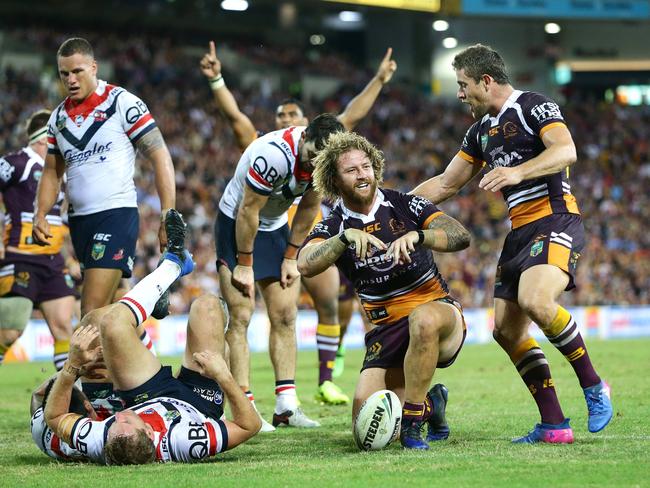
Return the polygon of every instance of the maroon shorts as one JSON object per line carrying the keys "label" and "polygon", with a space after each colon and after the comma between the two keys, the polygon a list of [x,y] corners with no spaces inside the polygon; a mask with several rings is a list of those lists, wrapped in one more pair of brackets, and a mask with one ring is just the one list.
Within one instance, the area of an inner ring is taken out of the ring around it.
{"label": "maroon shorts", "polygon": [[[380,368],[384,369],[393,368],[403,368],[404,364],[404,359],[410,340],[408,317],[405,317],[392,324],[386,324],[378,326],[367,333],[365,337],[366,353],[361,370],[372,368]],[[437,368],[445,368],[451,366],[455,361],[464,343],[466,335],[466,328],[463,329],[463,339],[458,349],[454,354],[452,358],[443,362],[438,362]],[[462,310],[455,300],[448,298],[443,298],[437,301],[441,301],[457,306],[462,314]]]}
{"label": "maroon shorts", "polygon": [[497,267],[494,292],[494,297],[517,302],[520,275],[526,270],[536,265],[545,264],[550,264],[558,267],[568,274],[569,280],[566,290],[575,288],[575,274],[578,261],[585,244],[585,233],[581,216],[576,214],[553,214],[513,230],[507,235]]}
{"label": "maroon shorts", "polygon": [[73,281],[63,270],[63,259],[60,254],[50,255],[28,256],[15,253],[7,253],[0,266],[0,296],[18,296],[27,298],[36,305],[48,301],[68,296],[77,296]]}

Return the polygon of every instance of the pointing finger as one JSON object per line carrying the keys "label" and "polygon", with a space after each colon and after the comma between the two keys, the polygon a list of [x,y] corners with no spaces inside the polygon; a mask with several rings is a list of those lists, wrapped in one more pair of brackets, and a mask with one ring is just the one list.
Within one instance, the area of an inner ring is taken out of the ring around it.
{"label": "pointing finger", "polygon": [[211,56],[216,56],[216,49],[214,41],[210,41],[209,43],[210,53]]}
{"label": "pointing finger", "polygon": [[383,59],[383,62],[385,62],[389,61],[392,55],[392,47],[389,47],[387,50],[385,55]]}

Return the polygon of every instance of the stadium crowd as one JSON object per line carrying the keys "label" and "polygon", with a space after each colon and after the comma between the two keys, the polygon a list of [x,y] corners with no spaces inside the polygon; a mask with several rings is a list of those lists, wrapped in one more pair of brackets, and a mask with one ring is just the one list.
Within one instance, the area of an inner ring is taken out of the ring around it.
{"label": "stadium crowd", "polygon": [[[197,66],[202,46],[180,48],[168,39],[103,35],[101,42],[96,42],[98,60],[110,59],[114,70],[108,80],[134,91],[148,104],[164,137],[176,167],[177,207],[185,216],[190,228],[190,247],[198,266],[171,295],[171,312],[188,312],[191,301],[205,292],[218,293],[212,229],[219,199],[241,155],[230,129],[215,107],[208,84]],[[650,220],[650,197],[646,190],[650,175],[650,107],[624,107],[613,104],[580,104],[567,101],[563,111],[576,143],[579,159],[570,179],[584,219],[589,239],[578,269],[579,285],[577,292],[565,295],[566,305],[641,304],[650,301],[650,238],[643,225]],[[443,102],[418,93],[406,85],[392,84],[384,90],[370,114],[357,129],[385,152],[390,165],[386,169],[384,186],[406,191],[441,171],[454,154],[472,120],[465,107],[455,101]],[[461,195],[441,207],[468,228],[474,237],[470,248],[458,254],[437,256],[438,263],[454,294],[466,307],[491,306],[494,272],[501,243],[508,230],[505,207],[500,195],[476,191],[473,182]],[[6,68],[0,75],[0,154],[25,145],[19,121],[39,107],[52,108],[61,98],[53,65],[54,51],[67,34],[35,29],[6,32],[10,38],[43,54],[47,68],[44,72]],[[368,79],[368,73],[340,56],[327,55],[320,61],[299,51],[291,52],[291,65],[305,66],[292,74],[292,95],[299,95],[300,75],[306,72],[328,75],[345,73],[345,79],[337,93],[319,100],[305,100],[309,116],[325,111],[338,113]],[[141,223],[134,283],[156,267],[159,254],[157,237],[159,205],[151,171],[141,171],[136,178]],[[273,108],[289,93],[263,89],[241,89],[240,74],[224,65],[224,77],[243,110],[261,130],[272,130]],[[271,59],[276,67],[287,65],[287,52],[242,44],[230,46],[235,52],[260,68]],[[79,33],[93,42],[99,35]]]}

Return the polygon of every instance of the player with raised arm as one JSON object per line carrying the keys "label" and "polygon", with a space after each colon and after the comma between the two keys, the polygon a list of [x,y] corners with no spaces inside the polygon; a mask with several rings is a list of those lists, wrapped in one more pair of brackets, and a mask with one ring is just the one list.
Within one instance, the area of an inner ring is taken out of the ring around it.
{"label": "player with raised arm", "polygon": [[594,370],[583,339],[571,314],[557,302],[562,291],[574,289],[576,268],[585,242],[583,222],[568,179],[569,167],[576,162],[576,148],[557,103],[542,94],[517,90],[509,82],[504,61],[498,53],[489,47],[478,44],[464,50],[454,58],[459,100],[469,106],[476,121],[467,132],[460,149],[443,173],[419,185],[413,192],[438,203],[454,195],[487,165],[488,170],[479,183],[479,189],[502,193],[508,207],[512,228],[506,239],[497,266],[494,294],[495,300],[495,319],[494,338],[509,356],[535,400],[542,420],[529,434],[512,440],[517,443],[570,443],[574,440],[572,429],[560,406],[547,360],[539,345],[529,334],[530,321],[537,323],[548,339],[569,361],[583,389],[588,409],[588,430],[597,433],[608,424],[613,414],[609,387]]}
{"label": "player with raised arm", "polygon": [[[332,371],[341,335],[341,329],[339,317],[339,272],[333,267],[316,276],[302,279],[303,284],[311,296],[318,315],[317,336],[317,343],[319,359],[319,377],[316,398],[321,402],[331,404],[349,404],[349,399],[332,380]],[[248,116],[240,110],[236,100],[228,88],[221,72],[221,63],[216,54],[215,44],[212,40],[209,45],[209,51],[205,54],[200,63],[201,70],[208,79],[217,105],[232,127],[239,147],[243,152],[258,136],[258,132]],[[349,102],[344,110],[337,118],[347,130],[352,130],[368,114],[384,85],[390,81],[397,68],[397,64],[392,58],[392,48],[388,48],[378,67],[377,72],[360,93]],[[304,108],[299,101],[291,98],[281,101],[276,110],[275,125],[276,130],[308,124]],[[352,293],[341,293],[348,301],[342,307],[351,310],[353,302]],[[289,224],[291,225],[298,203],[289,208]],[[250,390],[246,393],[252,398]]]}
{"label": "player with raised arm", "polygon": [[[47,124],[50,117],[50,111],[42,110],[32,114],[26,124],[29,145],[0,159],[0,365],[6,352],[20,336],[26,327],[35,305],[41,312],[54,339],[54,364],[57,370],[61,368],[67,356],[72,328],[72,320],[76,293],[71,279],[66,275],[64,258],[61,253],[68,231],[62,220],[61,208],[64,198],[63,193],[57,194],[55,203],[45,217],[51,229],[52,239],[51,245],[46,247],[35,245],[32,239],[32,229],[34,214],[34,203],[38,182],[42,175],[44,160],[47,150]],[[1,207],[4,202],[5,212]]]}
{"label": "player with raised arm", "polygon": [[[167,212],[165,224],[169,247],[160,266],[141,281],[117,303],[95,310],[73,336],[70,357],[52,386],[44,412],[47,424],[59,438],[94,461],[110,464],[143,464],[158,461],[195,462],[236,446],[254,436],[262,426],[256,412],[228,370],[224,358],[224,315],[218,297],[202,296],[192,304],[185,352],[178,378],[172,377],[171,368],[161,366],[159,360],[140,342],[135,327],[145,320],[164,291],[179,277],[191,272],[194,265],[190,255],[184,248],[185,225],[177,212],[172,209]],[[101,332],[102,353],[115,388],[128,408],[100,422],[68,411],[73,384],[89,364],[97,360],[99,346],[92,348]],[[223,392],[228,397],[233,421],[223,420]]]}
{"label": "player with raised arm", "polygon": [[[436,368],[448,367],[455,361],[464,341],[466,330],[460,305],[449,295],[447,286],[437,268],[431,251],[452,252],[469,247],[470,235],[460,223],[443,213],[430,202],[420,197],[380,188],[384,165],[384,155],[364,138],[354,133],[339,133],[331,135],[324,149],[319,152],[314,163],[314,187],[326,198],[341,199],[330,216],[315,226],[299,253],[298,268],[302,275],[314,275],[334,264],[353,282],[367,314],[376,327],[365,335],[366,353],[353,404],[353,419],[363,403],[372,393],[386,388],[396,392],[403,402],[401,442],[406,449],[429,449],[428,441],[447,439],[450,431],[445,419],[447,389],[440,383],[429,389]],[[426,440],[422,438],[422,427],[426,422],[428,430]]]}
{"label": "player with raised arm", "polygon": [[[46,216],[56,201],[64,172],[67,177],[68,212],[71,235],[76,254],[81,263],[84,274],[81,305],[82,315],[110,303],[121,278],[132,276],[139,223],[134,176],[136,151],[152,164],[163,217],[167,210],[175,206],[175,181],[172,161],[159,129],[144,102],[124,89],[97,79],[97,65],[91,45],[85,39],[71,38],[62,43],[57,53],[59,75],[68,96],[52,113],[48,126],[48,153],[39,185],[34,213],[33,240],[38,245],[52,245],[53,234]],[[161,252],[166,242],[162,219],[159,234]]]}

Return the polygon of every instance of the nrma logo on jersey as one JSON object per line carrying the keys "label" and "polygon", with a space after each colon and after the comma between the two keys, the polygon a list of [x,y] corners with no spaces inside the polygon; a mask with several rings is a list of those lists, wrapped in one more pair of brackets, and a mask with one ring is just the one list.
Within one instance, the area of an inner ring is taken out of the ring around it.
{"label": "nrma logo on jersey", "polygon": [[94,143],[93,147],[83,151],[75,152],[71,149],[64,151],[64,158],[68,165],[69,166],[82,164],[86,162],[91,158],[95,156],[99,156],[95,162],[100,163],[107,161],[107,153],[111,151],[112,141],[105,144]]}

